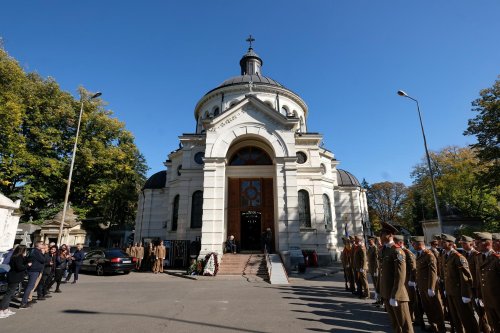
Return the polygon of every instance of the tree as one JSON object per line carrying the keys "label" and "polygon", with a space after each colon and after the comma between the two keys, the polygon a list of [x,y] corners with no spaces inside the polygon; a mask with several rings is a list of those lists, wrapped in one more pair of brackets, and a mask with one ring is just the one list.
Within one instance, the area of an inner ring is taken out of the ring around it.
{"label": "tree", "polygon": [[487,186],[494,187],[500,186],[500,93],[500,80],[496,80],[492,87],[485,89],[480,92],[481,97],[477,99],[472,103],[473,111],[478,113],[475,118],[469,120],[467,129],[463,135],[475,135],[477,139],[477,143],[471,145],[475,150],[479,159],[487,168],[482,171],[481,176],[482,183]]}
{"label": "tree", "polygon": [[[495,198],[498,194],[498,188],[490,188],[482,186],[477,175],[486,171],[488,167],[481,162],[475,149],[468,147],[461,147],[449,146],[438,152],[429,152],[435,174],[435,181],[438,199],[442,215],[455,215],[465,217],[477,217],[488,223],[493,223],[498,219],[500,211]],[[436,214],[429,175],[426,162],[423,158],[421,163],[415,166],[411,174],[414,182],[409,191],[410,200],[407,204],[405,216],[409,219],[420,220],[427,218],[435,218]]]}
{"label": "tree", "polygon": [[[23,221],[32,216],[35,221],[40,222],[60,206],[64,199],[81,100],[76,100],[72,95],[61,90],[55,79],[45,79],[34,73],[25,73],[15,60],[4,51],[0,49],[0,191],[11,197],[22,196]],[[138,192],[144,182],[147,169],[144,159],[135,145],[133,135],[126,130],[123,123],[112,117],[112,112],[105,109],[103,100],[86,101],[89,93],[81,87],[80,92],[85,102],[70,195],[70,201],[81,216],[98,218],[103,222],[115,225],[133,224]]]}
{"label": "tree", "polygon": [[402,218],[402,213],[403,203],[407,195],[407,188],[403,183],[397,182],[390,182],[385,182],[375,183],[367,187],[367,198],[370,215],[370,219],[375,226],[383,222],[394,223],[404,225],[407,227]]}

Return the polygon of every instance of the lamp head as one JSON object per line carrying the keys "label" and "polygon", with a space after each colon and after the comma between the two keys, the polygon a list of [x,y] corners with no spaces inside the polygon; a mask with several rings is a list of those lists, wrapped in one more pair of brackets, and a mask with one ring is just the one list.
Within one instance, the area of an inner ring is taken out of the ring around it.
{"label": "lamp head", "polygon": [[399,96],[408,97],[407,93],[401,90],[398,90],[397,93]]}
{"label": "lamp head", "polygon": [[91,95],[91,99],[97,98],[98,97],[102,95],[102,93],[100,92],[95,93],[92,97]]}

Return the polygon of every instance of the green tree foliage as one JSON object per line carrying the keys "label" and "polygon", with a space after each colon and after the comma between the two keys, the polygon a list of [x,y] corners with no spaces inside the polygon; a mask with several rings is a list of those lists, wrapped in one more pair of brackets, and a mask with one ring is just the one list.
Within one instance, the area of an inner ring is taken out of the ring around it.
{"label": "green tree foliage", "polygon": [[405,202],[407,195],[407,188],[403,183],[397,182],[390,182],[386,181],[386,182],[375,183],[367,187],[367,200],[369,208],[370,220],[376,231],[381,222],[387,222],[402,225],[408,228],[402,215],[403,209],[403,203]]}
{"label": "green tree foliage", "polygon": [[500,186],[500,96],[500,80],[496,80],[492,87],[485,89],[480,92],[481,97],[477,99],[472,103],[473,111],[477,113],[476,117],[469,120],[467,129],[463,135],[475,135],[478,143],[471,145],[476,151],[479,159],[487,168],[482,171],[481,176],[482,183],[490,187],[496,187]]}
{"label": "green tree foliage", "polygon": [[[56,81],[50,78],[45,79],[34,73],[25,73],[15,60],[8,56],[5,51],[0,49],[0,191],[11,198],[22,197],[23,220],[27,220],[31,215],[35,221],[42,221],[48,213],[59,207],[64,198],[81,101],[74,98],[69,93],[62,91]],[[71,189],[70,200],[82,217],[100,217],[102,222],[118,225],[132,223],[134,219],[138,192],[144,182],[147,169],[144,159],[135,145],[133,135],[126,130],[123,123],[112,117],[112,112],[105,109],[103,100],[88,101],[89,93],[81,87],[80,92],[82,97],[84,108]]]}
{"label": "green tree foliage", "polygon": [[[453,146],[445,148],[438,152],[430,152],[431,159],[435,175],[435,181],[439,204],[442,215],[455,215],[463,217],[478,217],[492,227],[498,220],[500,211],[496,198],[499,188],[491,188],[482,186],[477,175],[484,172],[489,168],[481,162],[474,148],[466,147],[462,148]],[[405,217],[416,222],[431,218],[436,218],[436,214],[429,175],[426,161],[422,158],[422,162],[414,167],[411,176],[415,180],[409,191],[408,200],[405,205]]]}

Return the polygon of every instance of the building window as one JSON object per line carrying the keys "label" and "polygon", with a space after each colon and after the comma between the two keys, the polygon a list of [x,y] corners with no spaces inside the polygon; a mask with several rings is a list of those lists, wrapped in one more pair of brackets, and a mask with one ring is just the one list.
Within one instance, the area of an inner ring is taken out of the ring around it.
{"label": "building window", "polygon": [[309,199],[309,195],[307,191],[305,190],[299,190],[298,194],[299,208],[299,217],[300,227],[303,228],[310,228],[311,226],[310,206]]}
{"label": "building window", "polygon": [[180,176],[181,176],[182,166],[183,165],[179,165],[177,168],[177,175]]}
{"label": "building window", "polygon": [[260,207],[262,202],[261,197],[261,189],[262,189],[260,180],[245,180],[241,182],[240,191],[240,207]]}
{"label": "building window", "polygon": [[204,164],[203,157],[204,159],[204,152],[197,152],[194,156],[194,161],[198,164]]}
{"label": "building window", "polygon": [[321,173],[322,175],[326,174],[326,167],[322,162],[320,166]]}
{"label": "building window", "polygon": [[219,107],[215,107],[214,111],[213,112],[214,117],[218,116],[220,113]]}
{"label": "building window", "polygon": [[332,230],[332,223],[331,204],[329,198],[326,194],[323,194],[323,200],[324,218],[325,228],[328,230]]}
{"label": "building window", "polygon": [[249,146],[251,147],[246,147],[242,148],[235,153],[231,157],[229,165],[233,166],[250,165],[272,165],[272,161],[268,154],[260,148],[256,147]]}
{"label": "building window", "polygon": [[202,223],[203,201],[203,192],[201,191],[195,191],[192,196],[191,215],[191,228],[200,228],[202,227]]}
{"label": "building window", "polygon": [[307,160],[307,155],[303,152],[297,152],[296,157],[297,155],[297,163],[300,164],[304,164]]}
{"label": "building window", "polygon": [[176,195],[173,202],[172,224],[172,226],[171,230],[175,231],[177,230],[178,222],[179,201],[180,200],[179,195]]}

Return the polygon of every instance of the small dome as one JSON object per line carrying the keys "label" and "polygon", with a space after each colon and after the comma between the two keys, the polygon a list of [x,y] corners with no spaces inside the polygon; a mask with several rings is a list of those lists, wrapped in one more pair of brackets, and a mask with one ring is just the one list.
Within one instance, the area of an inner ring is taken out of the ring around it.
{"label": "small dome", "polygon": [[337,178],[338,186],[355,187],[361,187],[360,183],[359,182],[356,177],[349,172],[341,169],[337,169]]}
{"label": "small dome", "polygon": [[158,189],[165,188],[166,186],[166,172],[165,170],[156,173],[151,176],[146,182],[143,188],[144,189]]}

